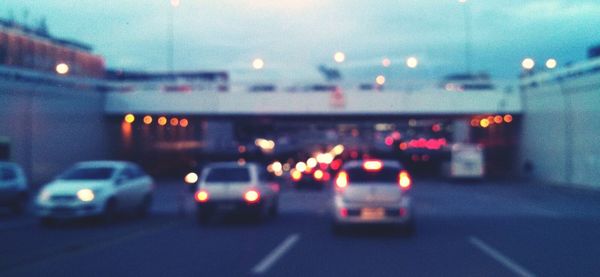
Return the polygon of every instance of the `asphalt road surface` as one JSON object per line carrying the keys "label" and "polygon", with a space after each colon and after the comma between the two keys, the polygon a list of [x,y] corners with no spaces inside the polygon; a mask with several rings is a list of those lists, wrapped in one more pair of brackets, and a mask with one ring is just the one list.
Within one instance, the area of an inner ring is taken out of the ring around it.
{"label": "asphalt road surface", "polygon": [[416,206],[417,230],[414,236],[402,235],[393,230],[362,228],[341,236],[332,235],[328,213],[329,192],[286,190],[280,199],[281,213],[279,217],[259,224],[239,218],[219,218],[207,226],[198,226],[192,215],[193,204],[191,196],[180,183],[163,181],[158,186],[152,215],[145,219],[123,218],[109,225],[94,221],[78,221],[49,228],[40,226],[31,214],[16,216],[0,212],[0,276],[332,276],[600,276],[600,193],[594,192],[528,184],[483,182],[466,184],[437,181],[416,181],[413,191]]}

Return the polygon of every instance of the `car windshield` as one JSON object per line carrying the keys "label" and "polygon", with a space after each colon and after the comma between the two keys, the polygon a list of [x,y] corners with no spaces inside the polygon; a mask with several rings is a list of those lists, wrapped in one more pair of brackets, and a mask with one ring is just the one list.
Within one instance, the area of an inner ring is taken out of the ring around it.
{"label": "car windshield", "polygon": [[246,168],[211,168],[206,178],[206,183],[222,183],[243,182],[249,182],[250,180],[249,170]]}
{"label": "car windshield", "polygon": [[64,180],[106,180],[112,178],[112,177],[116,169],[109,167],[84,167],[82,168],[74,168],[69,170],[59,177],[59,179]]}
{"label": "car windshield", "polygon": [[362,168],[356,167],[358,168],[352,168],[347,170],[349,182],[353,185],[360,185],[362,184],[367,185],[375,183],[382,184],[397,185],[398,179],[399,169],[397,168],[384,167],[379,170],[373,171],[368,171]]}

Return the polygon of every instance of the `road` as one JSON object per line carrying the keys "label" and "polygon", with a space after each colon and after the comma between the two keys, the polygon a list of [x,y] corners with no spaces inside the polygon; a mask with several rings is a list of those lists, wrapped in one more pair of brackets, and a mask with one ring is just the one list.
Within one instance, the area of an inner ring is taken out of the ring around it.
{"label": "road", "polygon": [[0,213],[0,276],[250,276],[254,275],[279,276],[599,276],[600,239],[600,193],[594,192],[507,182],[499,183],[489,182],[465,184],[430,181],[416,181],[413,192],[417,216],[417,233],[408,237],[385,229],[362,228],[340,237],[331,233],[327,212],[329,192],[285,190],[281,199],[281,213],[279,217],[260,224],[227,218],[218,220],[206,226],[197,225],[191,213],[193,205],[190,195],[176,182],[163,181],[159,184],[152,215],[146,219],[124,218],[109,225],[98,222],[74,222],[51,228],[39,226],[32,215],[16,216]]}

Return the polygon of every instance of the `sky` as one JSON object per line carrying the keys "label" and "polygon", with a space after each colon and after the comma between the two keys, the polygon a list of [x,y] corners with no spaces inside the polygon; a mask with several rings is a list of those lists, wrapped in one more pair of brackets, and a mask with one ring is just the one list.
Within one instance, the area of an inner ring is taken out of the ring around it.
{"label": "sky", "polygon": [[[21,22],[33,23],[45,16],[51,34],[57,37],[73,39],[92,45],[95,53],[103,56],[109,68],[129,70],[167,71],[170,13],[173,21],[174,66],[176,70],[224,70],[230,72],[233,81],[246,82],[274,81],[279,82],[318,82],[324,80],[317,70],[319,64],[338,67],[344,79],[359,82],[373,80],[382,73],[390,82],[412,79],[438,80],[446,74],[465,71],[465,15],[469,13],[472,29],[471,50],[472,70],[489,72],[495,79],[517,79],[523,58],[532,57],[540,66],[548,58],[556,58],[560,64],[585,60],[588,47],[600,44],[600,0],[468,0],[467,9],[456,0],[186,0],[181,0],[177,8],[172,7],[169,0],[0,0],[0,17],[7,18],[11,16]],[[418,57],[419,66],[413,70],[404,65],[406,57]],[[332,57],[336,51],[344,52],[347,59],[341,64],[336,64]],[[252,70],[252,61],[256,58],[264,59],[265,67],[261,70]],[[386,57],[392,61],[391,67],[385,68],[380,63]]]}

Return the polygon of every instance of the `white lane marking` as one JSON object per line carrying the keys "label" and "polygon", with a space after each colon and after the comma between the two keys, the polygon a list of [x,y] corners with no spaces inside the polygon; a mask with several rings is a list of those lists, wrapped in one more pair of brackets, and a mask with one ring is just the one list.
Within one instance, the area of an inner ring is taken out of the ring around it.
{"label": "white lane marking", "polygon": [[498,262],[502,264],[509,269],[518,276],[529,277],[534,277],[535,275],[506,256],[497,250],[485,243],[481,240],[476,237],[469,237],[469,242],[483,252]]}
{"label": "white lane marking", "polygon": [[280,258],[299,240],[300,235],[296,233],[289,236],[263,259],[262,261],[252,268],[252,274],[263,274]]}

